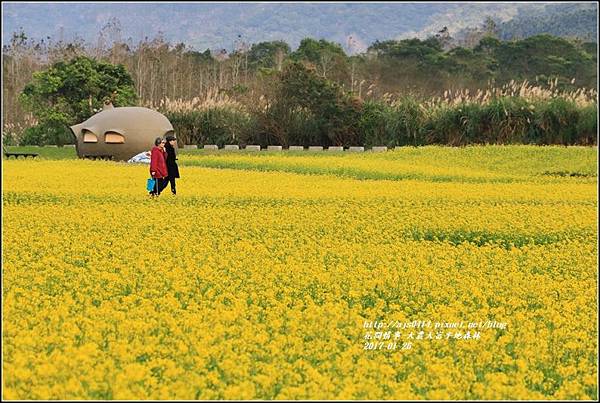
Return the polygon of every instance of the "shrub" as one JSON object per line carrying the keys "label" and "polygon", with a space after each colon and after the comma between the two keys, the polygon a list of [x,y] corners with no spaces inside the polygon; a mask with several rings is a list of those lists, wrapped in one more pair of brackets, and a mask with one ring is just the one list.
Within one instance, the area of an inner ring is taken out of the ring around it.
{"label": "shrub", "polygon": [[172,124],[181,141],[187,144],[217,144],[220,148],[227,144],[245,144],[255,130],[255,118],[248,113],[228,107],[210,107],[200,110],[169,112],[165,112],[165,114]]}
{"label": "shrub", "polygon": [[391,107],[379,102],[373,101],[368,101],[364,103],[363,108],[358,125],[358,128],[364,139],[364,144],[367,146],[377,146],[382,145],[391,146],[395,146],[395,140],[389,131],[389,124],[391,112]]}
{"label": "shrub", "polygon": [[597,123],[598,119],[598,109],[597,104],[591,104],[580,109],[578,122],[576,127],[577,139],[577,143],[584,145],[590,145],[597,143],[598,127]]}
{"label": "shrub", "polygon": [[41,123],[32,127],[25,129],[19,145],[36,145],[40,146],[49,145],[55,145],[62,146],[65,144],[74,144],[75,139],[70,131],[67,127],[58,124],[54,125],[50,123]]}
{"label": "shrub", "polygon": [[390,122],[389,124],[391,131],[396,134],[394,137],[396,140],[394,145],[417,145],[424,144],[423,129],[423,124],[426,117],[422,105],[415,99],[411,97],[404,97],[393,104],[394,108],[392,113],[389,117]]}
{"label": "shrub", "polygon": [[542,144],[561,144],[568,145],[577,143],[577,130],[579,119],[579,115],[576,104],[574,102],[561,98],[555,98],[546,102],[540,103],[536,110],[535,123],[538,129],[541,133]]}

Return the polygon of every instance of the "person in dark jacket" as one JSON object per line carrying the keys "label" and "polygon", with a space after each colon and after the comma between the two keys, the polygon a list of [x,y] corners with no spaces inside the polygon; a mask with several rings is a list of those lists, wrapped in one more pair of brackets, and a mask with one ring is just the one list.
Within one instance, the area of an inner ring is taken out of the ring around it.
{"label": "person in dark jacket", "polygon": [[166,164],[166,155],[165,148],[166,140],[159,137],[155,138],[155,145],[151,150],[150,173],[152,178],[156,179],[155,186],[153,190],[149,192],[150,196],[158,196],[167,185],[168,183],[168,172]]}
{"label": "person in dark jacket", "polygon": [[176,188],[175,179],[180,177],[178,168],[175,148],[177,141],[176,137],[172,135],[168,135],[166,138],[165,151],[166,149],[166,164],[168,172],[168,182],[170,183],[172,195],[176,195]]}

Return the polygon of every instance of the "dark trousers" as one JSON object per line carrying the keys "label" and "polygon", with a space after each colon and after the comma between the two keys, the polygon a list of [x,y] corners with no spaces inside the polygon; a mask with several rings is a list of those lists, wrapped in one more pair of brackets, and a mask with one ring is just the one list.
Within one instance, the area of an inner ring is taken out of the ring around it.
{"label": "dark trousers", "polygon": [[177,179],[173,176],[170,176],[166,178],[168,182],[170,185],[172,193],[176,194],[176,188],[175,179]]}
{"label": "dark trousers", "polygon": [[167,177],[163,178],[156,178],[154,189],[150,192],[150,194],[157,195],[159,195],[164,189],[168,184],[169,182]]}

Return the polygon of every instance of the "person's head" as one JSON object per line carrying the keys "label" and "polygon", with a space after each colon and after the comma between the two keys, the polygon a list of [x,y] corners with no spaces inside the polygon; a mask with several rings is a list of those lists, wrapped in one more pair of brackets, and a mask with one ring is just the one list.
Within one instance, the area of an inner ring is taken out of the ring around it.
{"label": "person's head", "polygon": [[177,140],[175,136],[173,135],[167,135],[165,138],[168,144],[169,144],[174,147],[176,146],[177,142]]}
{"label": "person's head", "polygon": [[157,137],[155,140],[155,146],[162,148],[165,146],[166,140],[161,137]]}

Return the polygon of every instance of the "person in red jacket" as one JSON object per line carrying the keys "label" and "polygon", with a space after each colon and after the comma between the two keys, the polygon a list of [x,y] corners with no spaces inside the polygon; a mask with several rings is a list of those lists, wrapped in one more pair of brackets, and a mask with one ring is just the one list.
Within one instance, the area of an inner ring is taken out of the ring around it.
{"label": "person in red jacket", "polygon": [[151,150],[150,173],[152,177],[156,180],[154,189],[149,192],[150,196],[158,196],[168,184],[168,172],[166,164],[166,153],[165,148],[166,140],[159,137],[155,139],[155,145]]}

